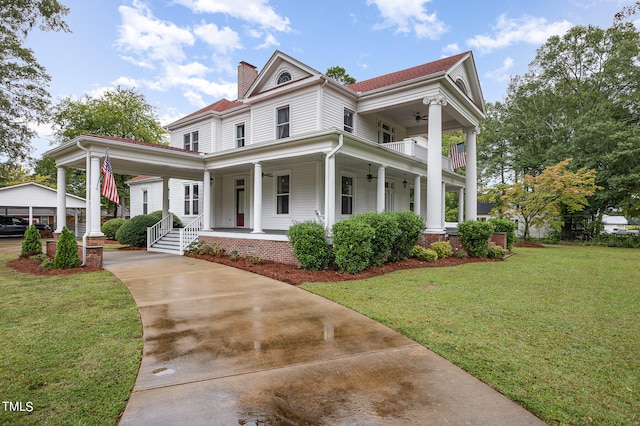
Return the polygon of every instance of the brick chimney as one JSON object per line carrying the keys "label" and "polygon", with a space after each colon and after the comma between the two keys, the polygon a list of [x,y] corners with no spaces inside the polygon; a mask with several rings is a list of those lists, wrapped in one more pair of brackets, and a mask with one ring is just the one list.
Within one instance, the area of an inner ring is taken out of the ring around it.
{"label": "brick chimney", "polygon": [[238,99],[242,99],[250,87],[256,79],[258,75],[258,71],[256,67],[244,61],[240,61],[238,68]]}

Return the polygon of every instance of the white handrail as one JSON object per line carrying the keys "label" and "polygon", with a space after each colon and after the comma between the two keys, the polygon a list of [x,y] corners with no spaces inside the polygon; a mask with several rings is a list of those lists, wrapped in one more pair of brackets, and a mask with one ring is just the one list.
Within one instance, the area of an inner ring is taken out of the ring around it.
{"label": "white handrail", "polygon": [[154,244],[173,229],[173,214],[171,213],[164,217],[158,222],[154,225],[147,228],[147,249],[151,248],[153,244]]}
{"label": "white handrail", "polygon": [[191,222],[183,228],[180,228],[180,254],[184,254],[184,251],[191,242],[195,241],[198,237],[199,231],[203,229],[203,218],[204,214],[197,217]]}

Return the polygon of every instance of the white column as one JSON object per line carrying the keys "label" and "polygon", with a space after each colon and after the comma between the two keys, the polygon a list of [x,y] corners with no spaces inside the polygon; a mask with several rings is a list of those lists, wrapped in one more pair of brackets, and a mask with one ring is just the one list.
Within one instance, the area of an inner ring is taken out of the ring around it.
{"label": "white column", "polygon": [[378,168],[377,185],[377,191],[376,206],[377,212],[382,213],[385,209],[385,178],[386,180],[385,171],[385,166],[381,164]]}
{"label": "white column", "polygon": [[448,103],[442,95],[424,99],[423,102],[429,105],[428,138],[427,180],[427,196],[426,233],[439,234],[445,233],[442,224],[444,216],[442,206],[442,108]]}
{"label": "white column", "polygon": [[252,233],[263,233],[262,226],[262,167],[261,163],[257,162],[254,165],[254,185],[253,225],[253,229]]}
{"label": "white column", "polygon": [[478,127],[466,128],[466,164],[465,189],[466,197],[465,201],[466,207],[466,220],[477,220],[477,165],[476,136],[479,131]]}
{"label": "white column", "polygon": [[442,181],[442,185],[441,204],[442,214],[441,225],[443,229],[446,229],[446,184]]}
{"label": "white column", "polygon": [[325,220],[325,228],[329,233],[335,221],[335,213],[336,209],[335,205],[336,199],[335,193],[336,185],[335,160],[335,155],[326,158],[325,165],[325,207],[324,212]]}
{"label": "white column", "polygon": [[203,188],[204,192],[203,197],[204,197],[203,204],[203,229],[207,230],[211,229],[211,174],[209,170],[205,170],[203,177]]}
{"label": "white column", "polygon": [[94,237],[99,237],[104,235],[101,231],[100,214],[101,202],[100,198],[101,194],[100,179],[100,173],[101,169],[100,164],[100,157],[96,156],[91,156],[91,168],[90,172],[91,180],[90,196],[91,200],[91,205],[90,212],[91,218],[89,236]]}
{"label": "white column", "polygon": [[162,198],[161,203],[162,213],[162,217],[164,217],[168,216],[169,212],[169,178],[167,177],[162,177],[162,192],[161,196]]}
{"label": "white column", "polygon": [[414,213],[418,215],[422,214],[421,213],[421,178],[420,176],[416,176],[414,182]]}
{"label": "white column", "polygon": [[56,221],[56,226],[55,233],[62,233],[62,229],[66,224],[66,169],[63,167],[57,167],[57,203],[56,212],[57,216]]}
{"label": "white column", "polygon": [[463,222],[464,220],[464,197],[465,192],[464,188],[460,187],[458,191],[458,222],[459,224]]}
{"label": "white column", "polygon": [[29,221],[29,225],[33,224],[33,206],[31,205],[29,206],[28,207]]}

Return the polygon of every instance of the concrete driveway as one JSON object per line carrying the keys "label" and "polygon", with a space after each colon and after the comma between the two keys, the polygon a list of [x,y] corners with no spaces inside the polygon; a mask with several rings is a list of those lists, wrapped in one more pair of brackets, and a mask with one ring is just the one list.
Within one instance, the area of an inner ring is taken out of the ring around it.
{"label": "concrete driveway", "polygon": [[144,351],[138,378],[120,424],[125,425],[285,425],[373,425],[377,424],[466,425],[544,425],[540,420],[502,395],[418,344],[386,327],[337,304],[287,284],[233,268],[186,257],[140,252],[106,251],[105,267],[119,277],[129,288],[139,308],[144,328]]}

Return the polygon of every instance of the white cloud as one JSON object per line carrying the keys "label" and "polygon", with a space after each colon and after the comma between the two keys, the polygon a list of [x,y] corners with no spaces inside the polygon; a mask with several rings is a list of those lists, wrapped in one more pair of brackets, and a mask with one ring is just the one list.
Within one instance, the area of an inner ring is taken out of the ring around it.
{"label": "white cloud", "polygon": [[451,43],[442,48],[442,51],[443,55],[447,56],[454,55],[461,52],[461,48],[460,50],[458,43]]}
{"label": "white cloud", "polygon": [[566,20],[549,23],[545,18],[539,18],[528,16],[524,16],[520,18],[509,18],[504,14],[499,16],[497,21],[493,28],[494,32],[494,36],[484,35],[478,35],[466,41],[470,46],[478,50],[482,53],[487,53],[510,46],[517,43],[527,43],[537,45],[543,44],[550,36],[563,34],[572,27],[572,24]]}
{"label": "white cloud", "polygon": [[501,67],[493,71],[485,73],[485,76],[489,79],[496,81],[500,83],[508,82],[511,78],[511,74],[509,71],[513,69],[514,65],[514,61],[511,57],[507,57],[503,62]]}
{"label": "white cloud", "polygon": [[266,49],[272,47],[276,47],[280,45],[280,44],[275,37],[271,34],[267,34],[265,37],[264,43],[263,43],[256,47],[256,49]]}
{"label": "white cloud", "polygon": [[448,28],[444,22],[438,19],[436,13],[428,14],[425,5],[431,0],[367,0],[367,5],[373,4],[377,7],[383,18],[383,22],[375,25],[373,29],[378,29],[395,28],[396,33],[409,33],[414,32],[417,38],[438,39],[443,33],[447,32]]}
{"label": "white cloud", "polygon": [[216,24],[204,24],[204,23],[194,28],[194,33],[202,40],[211,46],[212,46],[215,51],[220,53],[227,54],[231,51],[238,49],[242,47],[238,33],[234,31],[229,27],[227,26],[221,29],[220,30]]}
{"label": "white cloud", "polygon": [[135,88],[138,87],[138,81],[130,77],[122,76],[113,81],[114,86],[122,86]]}
{"label": "white cloud", "polygon": [[196,13],[221,13],[253,23],[260,25],[261,27],[270,29],[281,32],[287,32],[291,31],[289,19],[281,16],[276,13],[267,0],[175,0],[175,2],[184,6]]}
{"label": "white cloud", "polygon": [[154,17],[148,7],[135,0],[132,7],[121,5],[119,9],[123,24],[119,27],[120,35],[117,44],[125,51],[141,54],[152,60],[167,60],[180,61],[186,58],[182,46],[192,46],[196,39],[188,29],[181,28],[171,22],[163,21]]}

